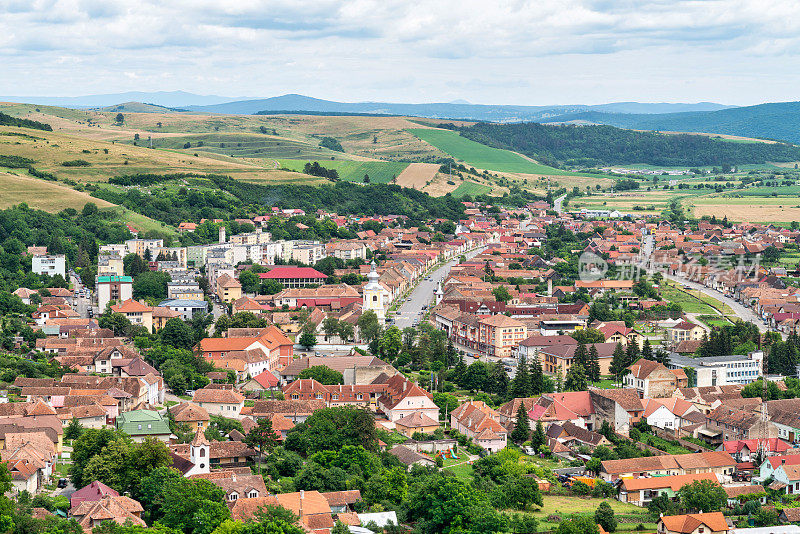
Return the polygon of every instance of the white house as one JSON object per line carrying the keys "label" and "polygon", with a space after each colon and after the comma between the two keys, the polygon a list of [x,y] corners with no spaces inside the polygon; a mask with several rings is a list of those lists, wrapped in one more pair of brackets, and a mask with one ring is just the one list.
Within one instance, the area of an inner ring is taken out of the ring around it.
{"label": "white house", "polygon": [[32,272],[40,275],[45,274],[52,276],[59,274],[64,278],[66,274],[65,261],[65,255],[34,255],[32,258]]}
{"label": "white house", "polygon": [[693,403],[679,398],[669,398],[657,399],[645,398],[643,401],[645,410],[643,414],[649,425],[668,430],[675,430],[681,427],[684,417],[688,414],[693,412],[700,413]]}

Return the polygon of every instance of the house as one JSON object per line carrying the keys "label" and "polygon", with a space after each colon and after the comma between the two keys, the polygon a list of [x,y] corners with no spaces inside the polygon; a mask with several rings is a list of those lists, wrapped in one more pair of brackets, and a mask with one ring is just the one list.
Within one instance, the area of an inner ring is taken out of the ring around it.
{"label": "house", "polygon": [[127,496],[111,495],[106,495],[95,501],[84,501],[76,508],[70,511],[72,516],[86,532],[90,531],[95,527],[106,521],[112,521],[120,525],[127,524],[145,527],[147,526],[141,516],[143,508],[139,502]]}
{"label": "house", "polygon": [[120,493],[99,481],[95,481],[76,491],[70,496],[70,507],[73,509],[77,509],[80,504],[84,502],[96,502],[107,496],[119,496]]}
{"label": "house", "polygon": [[395,426],[396,430],[407,437],[411,438],[413,434],[418,432],[425,434],[431,433],[439,427],[439,422],[420,412],[414,412],[403,417],[395,422]]}
{"label": "house", "polygon": [[419,453],[403,445],[396,445],[389,450],[389,454],[395,456],[410,471],[414,465],[420,465],[424,467],[435,467],[436,463],[432,458]]}
{"label": "house", "polygon": [[148,438],[154,438],[168,443],[172,434],[169,427],[167,420],[157,412],[152,410],[140,409],[121,413],[117,418],[116,422],[117,428],[127,434],[136,442],[141,442]]}
{"label": "house", "polygon": [[252,499],[267,496],[268,492],[265,485],[262,475],[251,474],[249,468],[243,468],[221,469],[212,471],[208,473],[200,473],[189,476],[190,479],[205,479],[222,488],[225,492],[225,499],[227,503],[232,503],[240,499]]}
{"label": "house", "polygon": [[59,275],[63,277],[66,277],[65,255],[37,255],[32,256],[31,270],[35,274],[52,276]]}
{"label": "house", "polygon": [[324,492],[322,494],[328,502],[332,512],[337,514],[342,513],[346,513],[352,511],[353,505],[362,500],[360,490],[345,490],[347,491]]}
{"label": "house", "polygon": [[[538,348],[538,358],[545,373],[552,375],[559,373],[563,376],[570,370],[574,361],[574,355],[578,345],[573,343],[567,343]],[[601,375],[606,375],[610,374],[610,368],[614,351],[617,345],[616,343],[595,343],[586,345],[587,352],[593,347],[597,351],[598,361]]]}
{"label": "house", "polygon": [[169,411],[176,423],[185,424],[194,434],[199,429],[203,429],[207,428],[210,420],[207,410],[201,406],[192,402],[183,402],[169,408]]}
{"label": "house", "polygon": [[654,399],[650,398],[643,398],[644,411],[643,415],[649,425],[655,427],[670,431],[677,432],[685,423],[692,424],[687,417],[690,413],[700,414],[698,408],[691,402],[675,397]]}
{"label": "house", "polygon": [[560,424],[553,423],[549,426],[546,433],[547,437],[558,440],[561,443],[569,447],[577,447],[584,446],[592,450],[601,445],[607,446],[611,446],[611,442],[603,435],[586,429],[568,421]]}
{"label": "house", "polygon": [[772,473],[774,480],[784,485],[784,490],[788,495],[800,493],[800,464],[789,464],[788,462],[777,467]]}
{"label": "house", "polygon": [[790,444],[778,438],[770,438],[766,440],[756,439],[750,439],[723,441],[717,450],[723,450],[729,453],[739,462],[749,462],[754,460],[761,445],[764,445],[766,456],[777,456],[788,452],[792,448]]}
{"label": "house", "polygon": [[724,488],[725,491],[728,498],[728,506],[732,507],[743,502],[745,499],[749,500],[748,496],[758,494],[762,494],[757,500],[763,504],[766,504],[766,495],[765,488],[761,485],[744,485],[742,486],[729,486]]}
{"label": "house", "polygon": [[384,392],[377,400],[377,406],[392,423],[414,412],[419,412],[434,420],[438,420],[439,414],[439,407],[433,402],[431,393],[424,390],[418,385],[408,380],[401,374],[396,374],[386,380]]}
{"label": "house", "polygon": [[239,418],[241,411],[244,406],[244,396],[240,393],[231,389],[219,389],[206,387],[195,391],[192,401],[200,407],[205,409],[209,414],[222,416],[232,418]]}
{"label": "house", "polygon": [[769,478],[774,478],[774,471],[779,467],[783,465],[800,465],[800,454],[788,454],[790,455],[773,456],[766,458],[759,467],[759,480],[765,480]]}
{"label": "house", "polygon": [[170,446],[170,452],[176,468],[182,472],[185,477],[200,474],[209,473],[212,467],[218,467],[233,468],[246,467],[248,461],[256,456],[256,451],[250,448],[244,443],[240,441],[210,441],[206,439],[202,430],[198,429],[192,442],[187,444],[176,444]]}
{"label": "house", "polygon": [[594,409],[594,415],[596,423],[605,420],[611,424],[615,431],[627,434],[631,426],[640,420],[644,412],[644,407],[637,391],[632,389],[601,389],[593,388],[588,392]]}
{"label": "house", "polygon": [[634,389],[639,392],[640,397],[660,398],[671,397],[677,388],[688,386],[688,380],[683,370],[670,370],[661,363],[644,359],[640,359],[627,368],[627,372],[622,379],[625,387]]}
{"label": "house", "polygon": [[265,418],[263,417],[271,418],[276,415],[281,415],[295,424],[303,422],[315,411],[326,407],[325,402],[318,400],[310,400],[304,401],[287,399],[289,400],[266,400],[256,401],[251,409],[249,409],[249,415],[256,419]]}
{"label": "house", "polygon": [[490,452],[497,452],[506,447],[508,430],[499,423],[500,415],[482,401],[468,401],[451,412],[451,428],[468,436],[477,444]]}
{"label": "house", "polygon": [[590,392],[586,391],[568,392],[543,394],[528,412],[528,416],[531,421],[541,421],[545,423],[560,423],[568,421],[592,431],[594,427],[594,419],[595,411]]}
{"label": "house", "polygon": [[717,476],[712,473],[700,473],[696,474],[677,475],[654,477],[626,478],[622,480],[618,497],[620,501],[642,506],[646,506],[654,497],[664,496],[672,500],[676,499],[679,490],[686,485],[705,480],[718,484]]}
{"label": "house", "polygon": [[703,513],[660,517],[657,523],[657,534],[728,534],[731,530],[724,516],[721,512]]}
{"label": "house", "polygon": [[706,415],[707,421],[706,427],[707,435],[718,442],[723,441],[749,440],[762,438],[765,430],[768,438],[777,438],[778,430],[774,423],[767,421],[765,426],[761,420],[759,414],[750,410],[741,410],[721,405]]}
{"label": "house", "polygon": [[119,304],[111,306],[112,312],[122,314],[134,325],[139,325],[144,327],[149,333],[153,333],[153,311],[152,307],[145,305],[140,302],[136,301],[131,298],[126,300]]}
{"label": "house", "polygon": [[603,480],[610,482],[626,478],[704,473],[715,473],[721,482],[728,480],[735,470],[736,462],[726,451],[710,451],[705,452],[683,455],[666,455],[605,461],[601,462],[601,470],[600,475]]}
{"label": "house", "polygon": [[241,391],[256,392],[275,391],[279,390],[279,380],[270,370],[264,370],[240,386]]}
{"label": "house", "polygon": [[672,326],[665,327],[665,339],[668,344],[674,346],[683,341],[698,341],[704,339],[706,332],[704,328],[695,323],[684,320]]}
{"label": "house", "polygon": [[333,528],[334,524],[331,514],[331,508],[324,496],[319,491],[301,491],[297,492],[285,493],[275,495],[279,505],[289,510],[299,517],[300,522],[306,529],[311,531],[315,534],[321,534],[324,532],[328,532]]}

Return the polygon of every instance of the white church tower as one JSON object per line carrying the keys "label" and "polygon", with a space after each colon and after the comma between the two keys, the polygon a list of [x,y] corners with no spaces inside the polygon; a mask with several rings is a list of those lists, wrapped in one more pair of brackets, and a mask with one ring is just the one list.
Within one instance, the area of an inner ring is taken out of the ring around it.
{"label": "white church tower", "polygon": [[374,261],[371,264],[371,270],[367,277],[368,281],[363,290],[363,295],[362,312],[370,310],[374,311],[381,325],[385,324],[386,310],[389,304],[390,296],[389,291],[383,286],[379,282],[380,275],[376,272],[376,265]]}
{"label": "white church tower", "polygon": [[210,443],[204,435],[203,430],[198,428],[195,436],[190,445],[190,461],[195,465],[184,475],[187,476],[198,474],[205,474],[210,472]]}
{"label": "white church tower", "polygon": [[444,295],[441,281],[437,284],[437,288],[435,292],[435,300],[437,306],[443,299],[443,295]]}

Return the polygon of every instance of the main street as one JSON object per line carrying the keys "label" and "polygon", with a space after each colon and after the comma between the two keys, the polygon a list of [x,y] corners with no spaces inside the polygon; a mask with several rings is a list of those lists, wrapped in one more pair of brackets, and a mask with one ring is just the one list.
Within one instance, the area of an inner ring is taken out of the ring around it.
{"label": "main street", "polygon": [[[435,304],[434,298],[435,292],[439,282],[443,282],[447,277],[451,268],[459,262],[458,257],[448,262],[434,271],[425,278],[419,281],[416,287],[407,295],[406,299],[400,306],[394,318],[396,326],[401,329],[412,326],[415,321],[421,321],[424,314],[423,306],[427,305],[431,307]],[[485,249],[485,247],[481,247],[466,254],[467,259],[474,257]]]}

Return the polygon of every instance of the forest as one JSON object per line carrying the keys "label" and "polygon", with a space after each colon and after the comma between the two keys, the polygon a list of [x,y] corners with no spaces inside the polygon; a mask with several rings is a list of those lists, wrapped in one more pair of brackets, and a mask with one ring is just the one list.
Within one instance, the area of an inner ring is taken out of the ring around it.
{"label": "forest", "polygon": [[683,134],[677,135],[627,130],[605,125],[589,126],[564,125],[558,126],[533,123],[499,124],[493,123],[479,123],[466,127],[453,127],[463,136],[471,140],[499,148],[517,151],[549,165],[590,166],[626,164],[648,164],[664,166],[692,166],[760,164],[770,161],[795,161],[800,159],[800,147],[781,143],[733,143],[701,135]]}
{"label": "forest", "polygon": [[259,212],[273,206],[284,208],[299,208],[309,213],[322,209],[344,213],[378,215],[403,215],[418,221],[434,218],[457,220],[463,215],[464,208],[459,200],[450,196],[434,197],[416,190],[388,184],[374,184],[369,187],[343,182],[323,186],[283,185],[268,186],[240,181],[222,175],[206,175],[220,191],[201,191],[182,188],[175,192],[160,190],[156,192],[141,191],[135,189],[119,192],[100,187],[93,191],[92,196],[118,204],[154,219],[173,225],[185,220],[241,218],[252,212]]}
{"label": "forest", "polygon": [[14,117],[4,113],[0,112],[0,125],[5,126],[12,126],[21,127],[46,131],[52,131],[52,127],[48,124],[32,120]]}

